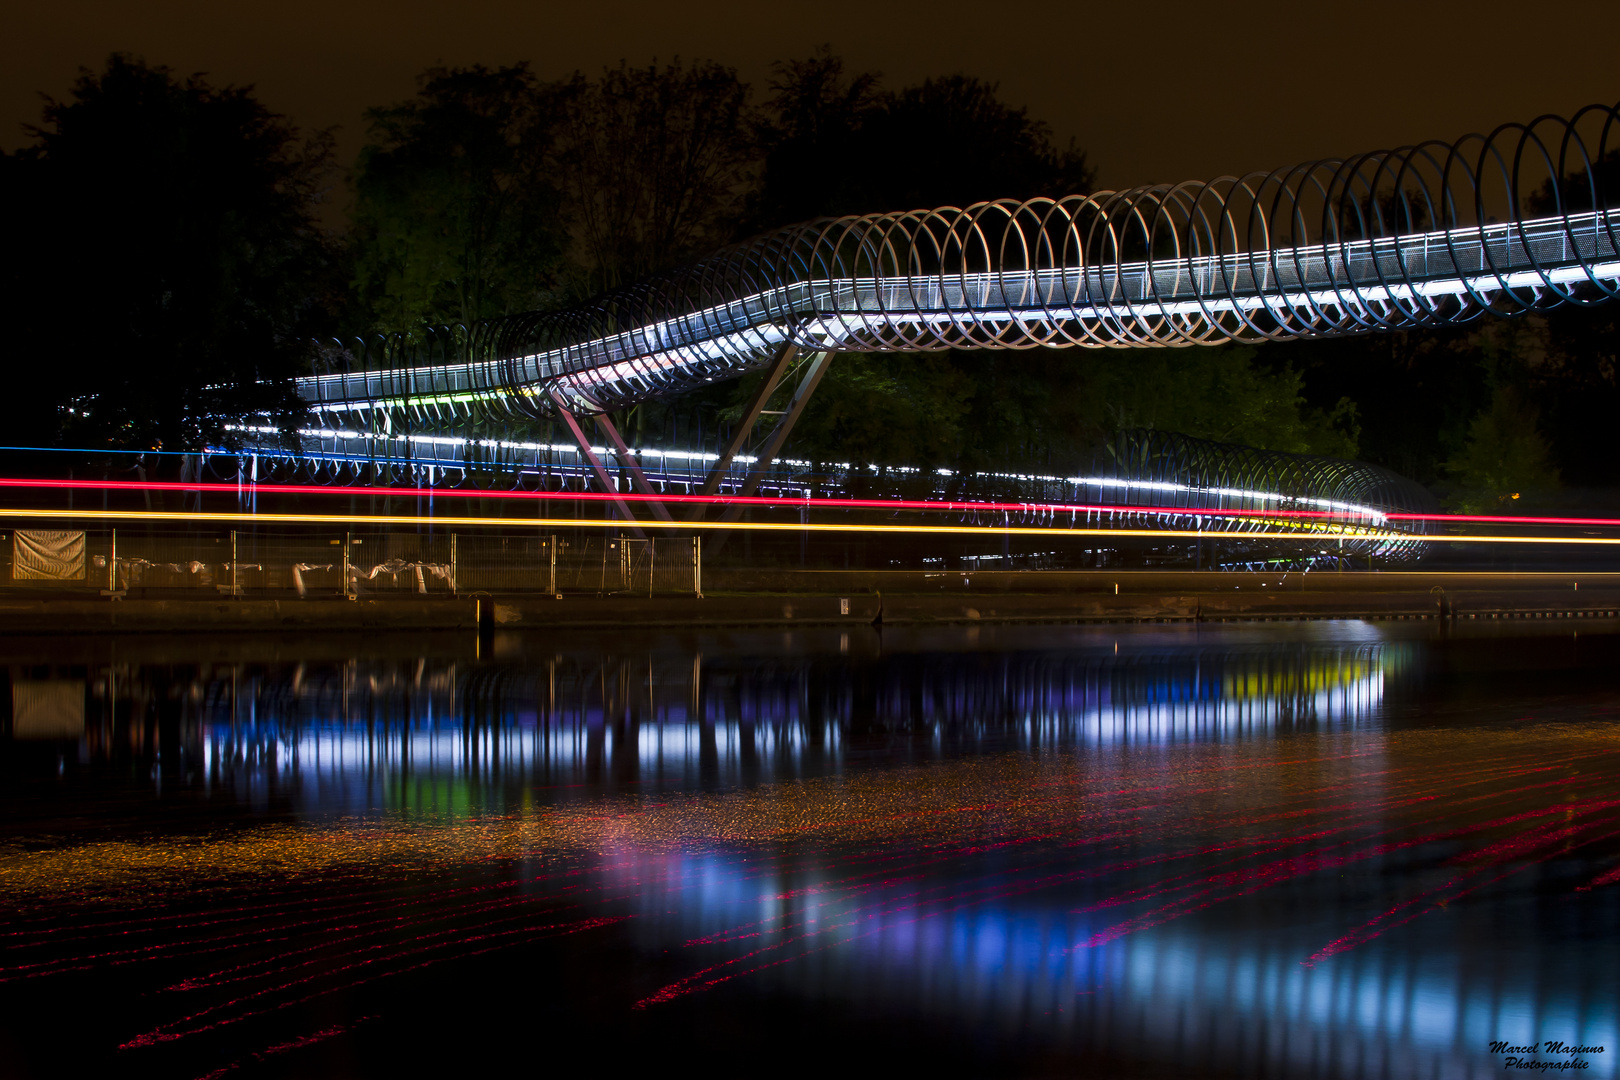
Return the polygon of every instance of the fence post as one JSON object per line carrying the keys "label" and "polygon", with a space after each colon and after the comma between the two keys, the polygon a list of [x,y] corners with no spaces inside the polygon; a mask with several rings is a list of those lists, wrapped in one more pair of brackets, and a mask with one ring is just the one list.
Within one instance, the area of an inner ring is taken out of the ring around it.
{"label": "fence post", "polygon": [[231,573],[230,580],[232,597],[240,596],[238,578],[238,543],[236,530],[231,530],[230,534],[231,546]]}
{"label": "fence post", "polygon": [[452,596],[457,595],[458,588],[457,579],[457,535],[452,531],[449,540],[450,559],[449,576],[449,585]]}
{"label": "fence post", "polygon": [[692,563],[694,591],[697,598],[702,599],[701,576],[701,536],[693,536],[692,541]]}
{"label": "fence post", "polygon": [[116,528],[112,528],[108,562],[109,564],[109,583],[108,588],[110,593],[116,593]]}
{"label": "fence post", "polygon": [[549,591],[554,597],[558,595],[557,566],[557,536],[553,533],[548,539],[550,569],[549,570]]}

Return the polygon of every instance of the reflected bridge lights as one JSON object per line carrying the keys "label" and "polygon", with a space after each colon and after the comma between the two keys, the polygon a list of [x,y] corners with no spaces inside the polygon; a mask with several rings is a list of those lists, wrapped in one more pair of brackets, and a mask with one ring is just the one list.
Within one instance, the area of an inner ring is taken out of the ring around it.
{"label": "reflected bridge lights", "polygon": [[[270,782],[312,805],[359,803],[403,779],[501,784],[582,780],[725,784],[780,780],[840,769],[849,743],[881,732],[923,735],[937,757],[967,746],[999,745],[1046,751],[1271,738],[1293,732],[1350,730],[1379,720],[1387,676],[1401,669],[1405,652],[1400,643],[1323,644],[1281,656],[1263,648],[1131,650],[1098,655],[1015,652],[981,656],[973,673],[939,657],[863,665],[838,651],[836,664],[764,634],[773,654],[718,658],[684,654],[630,657],[569,655],[534,666],[356,662],[325,673],[318,668],[239,670],[199,682],[182,729],[205,782],[237,785],[244,796]],[[119,688],[125,700],[142,689],[126,677]]]}

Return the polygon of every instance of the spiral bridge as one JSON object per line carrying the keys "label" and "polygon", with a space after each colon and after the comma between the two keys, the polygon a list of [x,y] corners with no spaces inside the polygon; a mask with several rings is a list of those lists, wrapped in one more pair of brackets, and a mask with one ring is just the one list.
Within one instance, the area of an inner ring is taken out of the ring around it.
{"label": "spiral bridge", "polygon": [[[565,310],[329,345],[297,388],[317,422],[302,434],[307,456],[333,462],[396,465],[435,479],[475,461],[552,476],[560,448],[524,441],[528,420],[561,418],[577,443],[578,479],[621,491],[601,459],[614,454],[635,490],[749,496],[774,486],[768,471],[832,356],[844,352],[1184,347],[1457,326],[1482,318],[1609,302],[1620,295],[1620,207],[1613,206],[1614,173],[1620,172],[1620,106],[1592,105],[1567,118],[1547,116],[1476,135],[1204,182],[813,221],[776,231]],[[1386,513],[1432,509],[1432,496],[1367,465],[1327,461],[1289,465],[1289,491],[1263,489],[1238,448],[1193,453],[1185,441],[1166,445],[1127,481],[1151,491],[1155,470],[1203,470],[1197,482],[1177,483],[1178,506],[1220,508],[1239,490],[1249,506],[1345,505],[1339,530],[1378,526],[1380,537],[1355,543],[1359,551],[1410,552],[1389,534]],[[663,456],[658,488],[642,472],[658,451],[631,450],[613,427],[609,411],[758,371],[768,373],[730,446],[715,454]],[[741,452],[771,392],[796,376],[799,385],[783,417],[751,458]],[[1091,479],[1046,477],[1037,484],[1044,499],[1079,500]],[[610,445],[594,448],[579,422],[593,419]],[[1094,497],[1131,503],[1118,485]],[[1193,459],[1166,466],[1178,447]]]}
{"label": "spiral bridge", "polygon": [[1620,211],[1607,205],[1594,167],[1620,147],[1619,106],[1590,106],[1568,120],[1551,117],[1474,136],[1204,182],[817,221],[780,230],[569,309],[350,344],[326,353],[333,370],[300,381],[299,392],[318,412],[387,410],[414,428],[549,413],[560,406],[592,412],[668,395],[765,366],[786,345],[810,352],[1183,346],[1363,333],[1466,323],[1488,313],[1509,316],[1566,304],[1594,304],[1620,296]]}

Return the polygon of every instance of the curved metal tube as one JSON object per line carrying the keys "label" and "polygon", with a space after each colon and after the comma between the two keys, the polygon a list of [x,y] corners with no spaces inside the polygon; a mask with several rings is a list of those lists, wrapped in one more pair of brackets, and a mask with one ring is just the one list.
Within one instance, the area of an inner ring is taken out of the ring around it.
{"label": "curved metal tube", "polygon": [[[468,456],[540,461],[547,448],[488,435],[558,408],[586,414],[689,390],[766,365],[790,345],[807,352],[1192,346],[1460,325],[1479,318],[1611,301],[1620,295],[1620,210],[1599,186],[1600,168],[1620,170],[1620,106],[1593,105],[1566,119],[1550,116],[1477,135],[1205,182],[815,221],[779,230],[568,309],[330,345],[297,389],[321,419],[308,460],[331,458],[332,476],[379,466],[465,472]],[[1366,464],[1268,453],[1159,433],[1124,433],[1088,477],[981,477],[1042,488],[1042,499],[1191,509],[1321,507],[1320,554],[1409,559],[1419,551],[1385,515],[1433,508],[1433,497],[1416,485]],[[1209,533],[1244,534],[1252,521],[1210,518]],[[1117,512],[1095,522],[1126,523]]]}
{"label": "curved metal tube", "polygon": [[1567,119],[1549,116],[1479,135],[1204,182],[816,221],[777,231],[568,309],[337,345],[323,357],[324,372],[299,380],[299,393],[319,412],[373,411],[372,430],[464,429],[471,422],[537,416],[554,409],[552,393],[582,413],[614,408],[745,374],[791,343],[804,350],[869,352],[1072,347],[1169,347],[1349,334],[1464,323],[1488,313],[1509,316],[1566,304],[1596,304],[1620,296],[1620,212],[1597,186],[1595,164],[1620,148],[1620,106],[1592,105]]}

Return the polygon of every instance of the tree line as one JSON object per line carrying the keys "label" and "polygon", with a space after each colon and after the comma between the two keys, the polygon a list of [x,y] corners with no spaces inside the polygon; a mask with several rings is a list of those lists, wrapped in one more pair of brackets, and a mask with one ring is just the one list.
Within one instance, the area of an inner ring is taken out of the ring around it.
{"label": "tree line", "polygon": [[[410,98],[366,112],[366,141],[355,163],[340,168],[330,132],[303,133],[242,87],[220,87],[121,55],[81,75],[64,101],[48,100],[28,146],[0,158],[7,231],[4,299],[17,445],[186,449],[232,441],[231,424],[298,425],[301,411],[290,381],[309,364],[311,340],[334,335],[395,332],[565,306],[774,227],[818,217],[1092,191],[1099,179],[1088,157],[983,80],[958,73],[894,88],[825,50],[774,65],[768,85],[755,89],[717,62],[630,65],[547,80],[525,65],[429,69]],[[1601,423],[1617,403],[1613,306],[1444,332],[1188,350],[840,355],[831,367],[790,448],[800,458],[958,468],[1072,468],[1116,429],[1148,426],[1273,449],[1364,457],[1446,490],[1459,505],[1482,506],[1545,494],[1563,479],[1587,487],[1620,483]],[[678,401],[645,404],[620,418],[635,441],[657,444],[716,437],[750,389],[747,379]]]}

